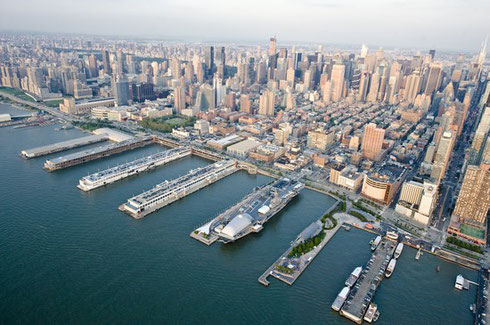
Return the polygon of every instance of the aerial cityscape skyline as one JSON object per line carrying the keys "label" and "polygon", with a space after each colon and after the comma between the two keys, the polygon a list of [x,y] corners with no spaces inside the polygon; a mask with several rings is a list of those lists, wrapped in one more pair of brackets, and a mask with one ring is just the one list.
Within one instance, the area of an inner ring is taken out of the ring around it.
{"label": "aerial cityscape skyline", "polygon": [[7,14],[0,22],[0,195],[0,244],[3,248],[0,270],[0,323],[52,323],[301,324],[487,324],[490,320],[490,121],[489,1],[332,0],[205,1],[98,1],[48,0],[42,4],[28,0],[0,5]]}
{"label": "aerial cityscape skyline", "polygon": [[[330,0],[306,1],[252,1],[245,6],[240,1],[200,1],[190,0],[179,2],[149,0],[139,2],[136,9],[132,1],[85,1],[83,7],[72,1],[49,0],[40,5],[34,0],[18,2],[6,2],[2,6],[9,15],[5,15],[0,23],[0,31],[24,31],[76,33],[98,35],[130,36],[180,39],[184,41],[260,41],[272,34],[286,42],[292,42],[350,45],[363,44],[380,47],[421,48],[434,48],[440,50],[478,50],[481,40],[490,32],[490,22],[486,19],[490,4],[483,0],[464,1],[460,0],[401,1],[379,0],[366,2]],[[144,20],[145,24],[133,23]],[[464,9],[465,15],[459,14]],[[58,26],[64,26],[61,31]]]}

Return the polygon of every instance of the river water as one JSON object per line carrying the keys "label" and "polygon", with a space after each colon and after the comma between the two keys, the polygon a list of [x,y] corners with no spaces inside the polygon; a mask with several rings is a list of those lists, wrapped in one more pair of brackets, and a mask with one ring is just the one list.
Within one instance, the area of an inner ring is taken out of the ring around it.
{"label": "river water", "polygon": [[[368,242],[374,236],[361,230],[339,231],[292,287],[269,277],[270,287],[263,286],[256,280],[288,246],[304,228],[323,214],[334,202],[330,197],[305,189],[284,210],[265,225],[264,230],[228,245],[216,243],[208,247],[189,237],[190,232],[197,226],[238,201],[255,187],[270,181],[267,177],[238,172],[139,220],[135,220],[117,210],[117,206],[139,193],[166,179],[171,179],[211,162],[197,157],[188,157],[151,171],[87,193],[76,188],[79,178],[90,173],[161,150],[166,148],[154,145],[51,173],[41,169],[46,158],[61,156],[64,152],[25,161],[18,156],[20,150],[83,136],[83,132],[76,129],[57,131],[58,125],[20,129],[0,128],[0,323],[134,323],[293,324],[352,324],[329,308],[349,274],[356,266],[365,264],[371,254]],[[475,299],[475,287],[466,292],[454,290],[455,276],[460,273],[474,281],[478,274],[425,253],[418,262],[414,260],[415,250],[406,247],[391,278],[383,281],[374,299],[382,313],[377,324],[471,324],[472,316],[468,308]],[[20,112],[7,105],[0,103],[0,114]]]}

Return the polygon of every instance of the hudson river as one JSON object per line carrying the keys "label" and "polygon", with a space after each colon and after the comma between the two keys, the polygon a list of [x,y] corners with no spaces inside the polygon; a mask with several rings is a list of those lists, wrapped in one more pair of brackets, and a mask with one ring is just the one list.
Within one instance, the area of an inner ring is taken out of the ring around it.
{"label": "hudson river", "polygon": [[[143,191],[166,179],[171,179],[211,162],[197,157],[188,157],[146,173],[85,193],[76,188],[79,177],[165,148],[155,145],[50,173],[42,169],[45,159],[68,153],[64,152],[25,161],[18,156],[21,150],[79,137],[86,134],[76,129],[57,131],[58,125],[18,129],[0,128],[0,323],[35,323],[82,324],[105,323],[296,324],[354,324],[331,310],[330,306],[350,273],[356,266],[365,264],[371,253],[368,243],[373,235],[355,228],[348,232],[341,229],[292,287],[270,277],[270,287],[263,286],[256,280],[289,245],[304,228],[319,217],[334,201],[330,197],[305,189],[258,234],[252,234],[235,243],[224,245],[218,242],[208,247],[188,236],[194,228],[236,202],[257,186],[269,181],[267,177],[238,172],[139,220],[135,220],[116,209],[130,197]],[[468,306],[475,301],[476,288],[472,286],[468,292],[454,289],[455,276],[460,273],[474,281],[478,273],[425,254],[416,262],[414,249],[405,248],[392,277],[383,281],[374,298],[382,315],[376,324],[471,324],[473,318]],[[0,103],[0,113],[20,113],[9,106]]]}

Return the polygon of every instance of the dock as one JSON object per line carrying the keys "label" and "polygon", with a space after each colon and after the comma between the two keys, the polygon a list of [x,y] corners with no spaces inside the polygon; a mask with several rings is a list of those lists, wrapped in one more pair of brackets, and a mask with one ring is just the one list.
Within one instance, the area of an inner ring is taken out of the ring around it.
{"label": "dock", "polygon": [[[323,216],[336,208],[338,204],[338,201],[324,213],[320,219],[310,225],[302,231],[288,249],[258,278],[259,283],[265,286],[269,285],[268,277],[272,276],[281,281],[291,286],[299,277],[334,236],[344,223],[337,219],[337,224],[331,229],[324,228],[324,224],[321,220]],[[299,244],[304,242],[310,238],[318,235],[321,231],[325,232],[325,236],[321,242],[310,251],[298,257],[291,257],[289,256],[292,250]]]}
{"label": "dock", "polygon": [[127,200],[127,202],[119,206],[119,210],[124,212],[136,219],[140,219],[154,211],[166,206],[192,193],[217,181],[239,170],[234,160],[223,160],[207,166],[189,171],[186,175],[182,176],[170,181],[167,180],[157,185],[151,189]]}
{"label": "dock", "polygon": [[364,268],[356,284],[352,289],[343,306],[339,313],[343,316],[361,325],[364,316],[367,311],[376,291],[384,276],[384,273],[391,259],[397,244],[390,240],[383,239],[377,249],[375,250],[370,259]]}
{"label": "dock", "polygon": [[148,145],[154,142],[151,137],[137,137],[129,140],[122,141],[117,143],[113,143],[78,152],[64,156],[46,160],[44,167],[47,171],[53,171],[73,166],[119,153],[129,150]]}
{"label": "dock", "polygon": [[[254,189],[251,193],[247,194],[242,200],[223,212],[204,227],[200,227],[193,232],[193,238],[201,236],[206,238],[211,235],[217,236],[219,240],[225,243],[233,242],[253,232],[260,232],[263,228],[264,224],[283,209],[293,198],[297,196],[304,185],[298,181],[287,178],[283,178]],[[237,168],[241,168],[238,163]]]}
{"label": "dock", "polygon": [[114,167],[80,178],[78,188],[84,191],[89,191],[99,187],[107,185],[126,178],[171,162],[184,157],[191,155],[191,149],[187,147],[181,147],[179,148],[171,149],[131,161],[127,163],[118,165]]}
{"label": "dock", "polygon": [[54,153],[71,149],[83,146],[100,142],[109,140],[109,134],[101,134],[99,135],[92,135],[71,140],[56,143],[52,144],[29,149],[22,150],[20,154],[22,157],[28,159],[42,156]]}

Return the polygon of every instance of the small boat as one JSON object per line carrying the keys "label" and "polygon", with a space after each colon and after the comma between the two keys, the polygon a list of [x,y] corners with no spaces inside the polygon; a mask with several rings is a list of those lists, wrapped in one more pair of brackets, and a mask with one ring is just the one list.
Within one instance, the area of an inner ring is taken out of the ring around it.
{"label": "small boat", "polygon": [[388,239],[395,240],[395,241],[398,240],[398,233],[393,231],[388,231],[386,234],[386,236]]}
{"label": "small boat", "polygon": [[439,272],[440,271],[440,267],[439,264],[436,268],[436,271]]}
{"label": "small boat", "polygon": [[391,259],[386,270],[385,274],[386,278],[392,277],[391,276],[395,268],[396,264],[396,259],[392,258],[394,259]]}
{"label": "small boat", "polygon": [[375,322],[379,317],[379,313],[380,314],[375,303],[371,303],[369,306],[367,311],[363,319],[369,323]]}
{"label": "small boat", "polygon": [[379,245],[381,241],[381,236],[377,236],[371,245],[371,250],[373,251],[377,250],[376,249]]}
{"label": "small boat", "polygon": [[341,309],[350,292],[350,288],[348,287],[344,287],[340,292],[334,301],[331,307],[333,310],[338,311]]}
{"label": "small boat", "polygon": [[419,249],[416,254],[415,259],[418,260],[419,260],[422,253],[421,254],[421,249]]}
{"label": "small boat", "polygon": [[404,244],[402,243],[398,243],[398,244],[395,251],[394,255],[395,259],[398,259],[402,252],[404,247]]}

